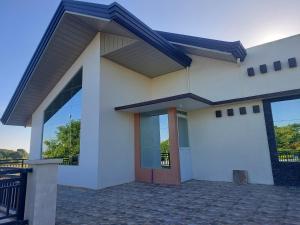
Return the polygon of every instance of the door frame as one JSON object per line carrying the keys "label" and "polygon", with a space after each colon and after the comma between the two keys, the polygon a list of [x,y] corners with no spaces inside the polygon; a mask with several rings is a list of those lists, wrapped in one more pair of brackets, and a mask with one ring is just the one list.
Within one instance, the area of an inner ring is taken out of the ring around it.
{"label": "door frame", "polygon": [[276,185],[295,185],[300,186],[300,162],[279,162],[278,155],[275,135],[271,103],[289,100],[300,99],[300,95],[294,95],[292,96],[280,97],[276,98],[268,99],[263,100],[263,106],[265,121],[268,140],[272,170],[274,183]]}
{"label": "door frame", "polygon": [[176,185],[180,184],[181,179],[180,176],[180,168],[178,135],[177,120],[177,112],[176,108],[169,108],[168,111],[169,133],[170,153],[170,157],[171,167],[169,168],[152,169],[148,168],[141,168],[141,159],[140,126],[140,113],[134,113],[134,130],[135,164],[135,179],[136,181],[152,183],[163,184],[169,184]]}

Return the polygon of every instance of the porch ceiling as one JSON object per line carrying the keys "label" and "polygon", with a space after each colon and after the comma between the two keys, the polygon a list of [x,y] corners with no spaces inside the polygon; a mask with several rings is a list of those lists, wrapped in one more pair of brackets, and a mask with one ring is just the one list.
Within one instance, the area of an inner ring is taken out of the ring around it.
{"label": "porch ceiling", "polygon": [[152,100],[133,104],[116,107],[115,108],[116,111],[132,112],[136,113],[141,112],[146,112],[166,109],[171,108],[176,108],[185,111],[189,111],[193,110],[207,107],[213,104],[214,103],[206,99],[200,97],[191,93],[185,93],[187,94],[183,94],[169,97]]}

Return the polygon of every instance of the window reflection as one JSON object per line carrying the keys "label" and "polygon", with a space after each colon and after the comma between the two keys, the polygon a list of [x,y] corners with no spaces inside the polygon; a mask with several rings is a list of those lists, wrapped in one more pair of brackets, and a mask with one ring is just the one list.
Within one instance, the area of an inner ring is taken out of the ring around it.
{"label": "window reflection", "polygon": [[284,162],[300,162],[300,99],[294,99],[296,100],[291,100],[275,102],[271,104],[274,127],[278,157],[279,161]]}
{"label": "window reflection", "polygon": [[74,77],[66,86],[44,112],[43,144],[42,149],[42,158],[63,158],[63,164],[70,165],[78,165],[80,148],[80,129],[81,113],[82,77],[82,73],[80,70]]}
{"label": "window reflection", "polygon": [[183,112],[178,112],[177,115],[178,120],[178,124],[179,142],[179,147],[189,148],[189,144],[188,127],[187,114]]}
{"label": "window reflection", "polygon": [[170,160],[169,137],[169,131],[168,114],[161,112],[148,112],[146,113],[141,113],[141,122],[140,126],[141,132],[141,166],[144,168],[170,168]]}

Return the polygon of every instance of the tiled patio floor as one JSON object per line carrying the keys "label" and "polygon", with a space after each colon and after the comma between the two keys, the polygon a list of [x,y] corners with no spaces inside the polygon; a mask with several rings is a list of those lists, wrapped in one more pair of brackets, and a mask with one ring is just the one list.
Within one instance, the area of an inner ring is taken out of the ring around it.
{"label": "tiled patio floor", "polygon": [[261,185],[254,185],[236,186],[230,183],[221,182],[191,181],[177,187],[171,186],[163,186],[139,183],[131,183],[117,186],[97,191],[77,188],[63,187],[59,187],[58,195],[57,216],[57,225],[83,225],[116,224],[168,224],[172,225],[181,224],[256,224],[267,225],[300,224],[300,188],[292,187],[284,187]]}

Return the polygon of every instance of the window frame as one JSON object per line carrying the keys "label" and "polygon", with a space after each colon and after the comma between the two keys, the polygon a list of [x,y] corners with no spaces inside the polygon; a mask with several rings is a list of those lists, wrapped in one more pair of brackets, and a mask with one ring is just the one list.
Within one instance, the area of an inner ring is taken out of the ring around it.
{"label": "window frame", "polygon": [[[189,129],[188,114],[185,112],[181,111],[177,111],[177,123],[178,139],[178,144],[179,148],[184,149],[190,149],[190,142]],[[180,146],[180,136],[179,121],[179,117],[186,119],[187,125],[187,136],[188,146]]]}
{"label": "window frame", "polygon": [[[74,75],[70,77],[60,90],[58,92],[55,96],[43,110],[42,123],[42,127],[40,143],[40,159],[50,159],[48,158],[44,158],[43,155],[44,130],[45,122],[45,118],[46,112],[49,107],[58,97],[64,90],[75,77],[80,74],[81,76],[81,87],[78,92],[83,90],[83,67],[81,66],[74,74]],[[78,160],[78,164],[73,165],[63,164],[63,163],[59,165],[68,166],[79,166],[80,164],[80,150],[81,152],[80,145],[79,146],[79,151]],[[79,133],[80,142],[81,144],[81,123],[80,125],[80,135]],[[81,99],[81,108],[82,106],[82,100],[84,99]],[[47,121],[54,115],[56,114],[53,114]],[[76,92],[76,94],[71,97],[73,97],[77,94]],[[68,99],[71,100],[72,98]],[[64,103],[63,107],[65,105]]]}

